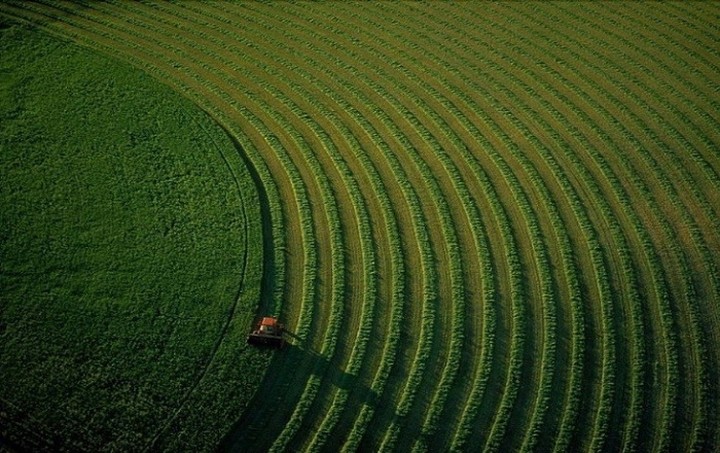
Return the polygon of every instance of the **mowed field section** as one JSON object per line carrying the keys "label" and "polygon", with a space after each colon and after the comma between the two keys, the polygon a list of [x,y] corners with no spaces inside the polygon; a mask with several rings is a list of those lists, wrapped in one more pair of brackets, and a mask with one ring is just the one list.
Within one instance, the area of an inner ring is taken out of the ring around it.
{"label": "mowed field section", "polygon": [[[266,232],[260,311],[279,315],[289,326],[291,346],[275,354],[254,398],[218,443],[225,451],[517,451],[717,451],[720,438],[720,3],[353,3],[112,2],[80,4],[46,0],[35,3],[4,2],[0,13],[135,65],[193,101],[230,133],[261,186],[260,201]],[[207,419],[218,416],[198,402],[195,409]]]}

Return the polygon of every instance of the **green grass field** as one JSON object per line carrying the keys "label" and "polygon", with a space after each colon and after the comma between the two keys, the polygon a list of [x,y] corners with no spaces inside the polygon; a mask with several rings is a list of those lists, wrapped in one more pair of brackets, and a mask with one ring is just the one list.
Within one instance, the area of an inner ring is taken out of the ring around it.
{"label": "green grass field", "polygon": [[[88,50],[5,21],[0,34],[2,61],[0,141],[0,324],[0,423],[3,435],[31,449],[55,446],[85,450],[109,449],[128,450],[154,442],[158,445],[207,445],[227,430],[254,392],[264,372],[264,353],[244,348],[244,336],[257,307],[262,269],[262,248],[259,200],[250,176],[229,137],[197,107],[135,69]],[[219,418],[209,421],[194,409],[199,404]]]}
{"label": "green grass field", "polygon": [[[720,2],[425,2],[256,3],[252,2],[74,2],[43,0],[0,3],[5,48],[13,48],[19,22],[42,49],[69,40],[97,57],[104,54],[161,82],[147,96],[160,99],[182,94],[186,112],[204,110],[207,131],[227,130],[222,152],[195,153],[185,168],[205,174],[213,168],[226,178],[206,193],[201,178],[183,178],[190,196],[158,174],[142,172],[144,185],[205,208],[197,211],[178,202],[166,214],[212,223],[254,205],[255,232],[233,237],[258,261],[245,314],[234,316],[227,333],[218,318],[203,318],[208,340],[189,338],[195,360],[211,365],[184,378],[211,390],[182,397],[181,414],[170,409],[146,414],[131,407],[124,413],[142,426],[100,435],[109,425],[99,417],[79,426],[51,424],[30,397],[19,401],[4,418],[15,423],[1,433],[21,448],[48,441],[109,451],[119,445],[166,452],[187,445],[224,451],[716,451],[720,450]],[[291,347],[276,353],[248,350],[241,344],[253,312],[277,314],[289,326]],[[128,372],[161,387],[182,379],[149,357],[154,347],[143,343],[128,360]],[[237,382],[229,370],[256,369],[270,356],[270,365],[249,402],[246,398],[254,384]],[[211,202],[239,192],[228,175],[235,174],[241,187],[257,187],[256,202],[214,206]],[[220,245],[232,231],[206,226],[203,240]],[[58,309],[46,312],[57,319],[104,320],[113,316],[84,317]],[[164,138],[189,129],[169,122],[152,126]],[[21,357],[41,350],[36,342],[22,348],[5,342],[3,348]],[[218,258],[211,276],[238,275],[231,264]],[[128,342],[141,341],[127,317],[118,318]],[[182,248],[171,242],[157,258],[170,261]],[[233,286],[227,281],[229,295],[211,300],[227,314]],[[87,140],[105,140],[105,127],[87,128]],[[53,293],[45,285],[24,284],[43,298]],[[111,410],[101,401],[83,406],[86,412]],[[64,271],[45,270],[42,278],[70,278]],[[235,173],[211,165],[224,155]],[[41,172],[22,164],[20,181]],[[149,151],[130,144],[127,151],[142,159]],[[186,161],[172,153],[165,162],[172,168]],[[177,305],[176,317],[191,313],[187,303]],[[162,328],[143,323],[149,334],[162,335]],[[121,183],[103,177],[108,193]],[[57,417],[74,417],[69,408],[57,410]],[[172,280],[169,291],[187,294]],[[27,120],[38,129],[48,120]],[[93,161],[88,171],[104,171]],[[127,104],[128,111],[148,110]]]}

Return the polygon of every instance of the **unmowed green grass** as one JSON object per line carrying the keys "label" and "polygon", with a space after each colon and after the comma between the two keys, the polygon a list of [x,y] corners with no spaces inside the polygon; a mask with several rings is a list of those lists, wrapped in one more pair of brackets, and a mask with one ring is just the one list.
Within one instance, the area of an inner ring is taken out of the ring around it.
{"label": "unmowed green grass", "polygon": [[244,338],[259,302],[262,271],[262,232],[258,194],[237,150],[223,130],[201,111],[168,88],[135,69],[33,29],[0,20],[0,296],[0,441],[22,448],[48,451],[60,445],[73,450],[115,450],[212,448],[246,406],[263,375],[269,352],[246,348]]}

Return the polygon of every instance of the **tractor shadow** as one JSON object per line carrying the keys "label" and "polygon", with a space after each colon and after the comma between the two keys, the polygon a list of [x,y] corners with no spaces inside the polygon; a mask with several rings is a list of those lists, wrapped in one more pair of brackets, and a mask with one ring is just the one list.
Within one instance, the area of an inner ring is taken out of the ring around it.
{"label": "tractor shadow", "polygon": [[[245,442],[254,442],[263,437],[269,424],[276,427],[278,423],[285,423],[292,415],[293,409],[300,400],[308,382],[313,378],[320,380],[321,392],[332,392],[339,389],[349,392],[346,407],[358,408],[364,404],[375,408],[380,404],[380,395],[363,382],[359,376],[347,372],[331,360],[303,344],[301,338],[292,332],[285,330],[286,344],[281,348],[266,346],[248,346],[263,350],[262,354],[270,361],[266,375],[246,409],[221,441],[217,450],[225,452],[236,451],[245,451],[243,446]],[[268,405],[269,394],[279,405]],[[317,393],[316,399],[322,398],[322,393]],[[269,448],[269,444],[260,449]],[[267,409],[271,406],[276,408]]]}
{"label": "tractor shadow", "polygon": [[[300,344],[294,344],[287,342],[280,352],[280,354],[287,354],[290,362],[294,364],[296,359],[301,363],[310,363],[310,370],[307,377],[314,376],[319,377],[324,383],[328,383],[332,386],[352,393],[350,399],[354,400],[362,404],[366,404],[375,407],[379,402],[379,397],[378,393],[369,387],[357,374],[349,373],[343,369],[327,357],[307,347]],[[287,330],[283,333],[296,342],[301,341],[298,336]]]}

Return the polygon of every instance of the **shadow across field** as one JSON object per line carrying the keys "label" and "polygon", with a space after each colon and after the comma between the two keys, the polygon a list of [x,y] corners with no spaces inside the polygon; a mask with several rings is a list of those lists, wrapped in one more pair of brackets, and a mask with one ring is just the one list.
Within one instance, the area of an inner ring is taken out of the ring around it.
{"label": "shadow across field", "polygon": [[[232,427],[218,447],[217,451],[244,451],[244,445],[262,446],[264,450],[269,447],[288,421],[302,394],[309,379],[314,376],[324,380],[332,389],[341,389],[352,393],[353,402],[375,406],[379,403],[379,395],[363,382],[357,375],[346,372],[329,359],[318,352],[300,345],[289,342],[274,353],[263,383],[242,416]],[[299,342],[300,338],[292,332],[285,331],[286,336],[290,339]],[[250,431],[250,426],[264,426],[264,430]]]}
{"label": "shadow across field", "polygon": [[[287,360],[290,364],[296,361],[312,364],[312,369],[308,371],[308,376],[318,376],[325,379],[331,379],[331,386],[346,390],[352,390],[362,395],[360,402],[372,405],[376,404],[380,396],[369,387],[361,382],[360,378],[356,374],[348,373],[335,364],[327,357],[318,352],[306,347],[301,344],[295,344],[291,341],[286,343],[275,358],[283,361]],[[295,342],[300,343],[301,338],[289,330],[285,330],[284,335]],[[291,371],[297,371],[292,368]]]}
{"label": "shadow across field", "polygon": [[[262,382],[238,421],[234,424],[218,447],[217,451],[246,451],[248,445],[267,450],[290,418],[310,378],[316,376],[323,380],[323,386],[352,392],[353,401],[361,404],[378,405],[379,395],[361,381],[358,376],[345,371],[328,358],[304,345],[301,338],[293,332],[285,330],[287,344],[270,356],[267,370]],[[218,122],[234,145],[245,165],[255,186],[259,199],[262,230],[263,252],[263,270],[257,315],[275,312],[275,302],[273,298],[276,276],[276,265],[274,258],[273,228],[270,202],[261,177],[238,140],[224,125]],[[270,351],[276,348],[272,346],[247,346]]]}
{"label": "shadow across field", "polygon": [[314,367],[311,375],[319,376],[330,380],[330,384],[334,387],[349,391],[355,392],[359,397],[359,402],[373,406],[377,404],[380,396],[373,390],[362,382],[356,374],[349,373],[335,365],[326,357],[314,351],[301,349],[297,346],[289,346],[300,349],[300,353],[311,359],[314,363]]}

